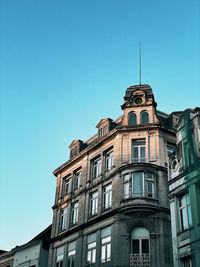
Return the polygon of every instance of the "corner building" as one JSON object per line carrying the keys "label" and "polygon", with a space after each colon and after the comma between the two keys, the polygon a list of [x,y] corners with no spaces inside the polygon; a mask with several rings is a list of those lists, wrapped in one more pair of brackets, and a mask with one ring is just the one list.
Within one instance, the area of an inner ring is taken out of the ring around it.
{"label": "corner building", "polygon": [[70,146],[70,159],[54,171],[57,181],[55,204],[53,208],[53,220],[49,258],[49,266],[63,267],[61,266],[74,267],[90,266],[121,267],[135,266],[146,267],[172,267],[171,242],[170,213],[168,199],[168,177],[167,173],[168,163],[168,154],[172,152],[176,143],[174,125],[179,117],[180,113],[167,114],[157,110],[152,89],[148,84],[128,87],[124,99],[124,103],[121,107],[123,111],[123,115],[114,121],[109,118],[102,119],[97,125],[98,133],[86,141],[74,140]]}

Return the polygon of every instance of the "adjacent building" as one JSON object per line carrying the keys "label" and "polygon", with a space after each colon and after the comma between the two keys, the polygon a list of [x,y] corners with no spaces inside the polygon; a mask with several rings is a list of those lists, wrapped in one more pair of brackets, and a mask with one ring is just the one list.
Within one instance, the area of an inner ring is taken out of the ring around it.
{"label": "adjacent building", "polygon": [[188,109],[183,112],[177,124],[177,147],[173,154],[170,157],[169,188],[170,207],[171,211],[172,230],[173,254],[174,267],[196,267],[200,266],[200,108],[193,109]]}
{"label": "adjacent building", "polygon": [[170,115],[157,110],[152,88],[147,84],[130,86],[126,91],[122,107],[123,115],[115,120],[104,118],[97,125],[97,133],[86,141],[74,140],[70,145],[70,159],[54,171],[57,181],[55,201],[53,208],[53,219],[48,267],[63,267],[103,266],[124,267],[131,266],[172,267],[170,212],[168,197],[168,155],[173,152],[176,142],[175,125],[179,119],[181,112],[175,112]]}
{"label": "adjacent building", "polygon": [[17,246],[10,251],[9,252],[5,252],[0,255],[0,267],[47,267],[48,263],[49,245],[51,229],[51,225],[48,227],[30,241],[20,246]]}

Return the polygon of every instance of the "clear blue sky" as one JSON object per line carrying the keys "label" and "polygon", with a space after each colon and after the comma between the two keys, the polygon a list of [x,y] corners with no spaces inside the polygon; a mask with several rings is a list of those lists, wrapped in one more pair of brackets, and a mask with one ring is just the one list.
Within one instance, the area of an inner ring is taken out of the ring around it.
{"label": "clear blue sky", "polygon": [[53,170],[68,159],[69,155],[68,147],[73,139],[80,139],[85,140],[97,132],[95,127],[102,117],[109,117],[115,119],[123,113],[120,108],[127,87],[138,83],[139,40],[142,42],[142,83],[147,83],[152,86],[159,109],[165,112],[170,112],[200,105],[200,2],[196,0],[169,0],[165,1],[155,0],[34,0],[0,0],[0,96],[1,100],[0,121],[1,128],[0,169],[0,249],[8,250],[28,241],[50,224],[52,220],[52,212],[51,208],[54,203],[56,180],[52,174]]}

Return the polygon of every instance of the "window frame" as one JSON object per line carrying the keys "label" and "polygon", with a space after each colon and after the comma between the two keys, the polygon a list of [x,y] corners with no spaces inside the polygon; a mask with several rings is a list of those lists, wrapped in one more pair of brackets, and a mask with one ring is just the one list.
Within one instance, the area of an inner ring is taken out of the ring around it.
{"label": "window frame", "polygon": [[[69,267],[74,267],[75,265],[75,259],[76,251],[76,240],[74,241],[72,241],[67,244],[67,257],[66,261],[67,259],[66,266]],[[75,247],[74,249],[69,250],[69,246],[72,244],[74,243],[74,247]]]}
{"label": "window frame", "polygon": [[60,232],[66,230],[67,228],[68,211],[68,207],[66,207],[60,210],[59,225],[59,230]]}
{"label": "window frame", "polygon": [[114,153],[113,149],[108,151],[105,153],[105,170],[106,172],[111,170],[114,166]]}
{"label": "window frame", "polygon": [[[179,217],[180,225],[180,229],[181,231],[185,231],[192,227],[192,215],[191,208],[190,197],[188,192],[185,192],[180,195],[179,195],[178,199]],[[183,203],[184,200],[185,203]],[[182,200],[182,203],[181,201]]]}
{"label": "window frame", "polygon": [[[128,114],[128,126],[133,126],[137,125],[137,115],[134,111],[130,111]],[[134,116],[131,118],[131,117],[133,114]]]}
{"label": "window frame", "polygon": [[[149,112],[145,110],[142,110],[140,113],[140,124],[145,125],[145,124],[149,124]],[[147,113],[147,118],[142,117],[145,115],[146,115]]]}
{"label": "window frame", "polygon": [[[97,215],[98,211],[98,191],[94,191],[96,192],[92,192],[89,196],[89,217],[91,217]],[[92,208],[92,207],[94,203],[95,209]],[[93,196],[96,195],[95,197]]]}
{"label": "window frame", "polygon": [[83,185],[81,184],[82,180],[82,171],[83,170],[79,169],[75,171],[74,174],[74,190],[80,189],[79,188]]}
{"label": "window frame", "polygon": [[[56,250],[56,265],[55,263],[56,267],[63,267],[64,265],[64,246],[59,246],[61,247],[57,247]],[[59,250],[63,252],[62,253],[60,252],[59,251]]]}
{"label": "window frame", "polygon": [[[132,139],[132,161],[135,162],[146,162],[146,139]],[[135,156],[135,152],[137,148],[137,157],[133,157]],[[141,155],[144,153],[144,156]],[[143,150],[145,151],[142,151]]]}
{"label": "window frame", "polygon": [[94,159],[91,161],[91,173],[92,179],[95,179],[101,176],[101,171],[102,173],[101,168],[102,166],[101,161],[101,157],[98,157]]}
{"label": "window frame", "polygon": [[[101,263],[103,263],[110,262],[111,260],[111,254],[112,256],[111,250],[112,246],[111,245],[112,235],[111,230],[111,226],[109,226],[101,230]],[[103,231],[104,233],[107,229],[109,233],[104,236],[103,235]],[[103,258],[103,250],[105,253],[105,258]]]}
{"label": "window frame", "polygon": [[108,185],[104,186],[102,191],[103,193],[103,210],[106,210],[111,208],[112,206],[112,183],[109,183],[111,184],[106,184]]}
{"label": "window frame", "polygon": [[[94,233],[93,233],[87,236],[87,266],[90,266],[96,263],[97,249],[97,236],[96,232]],[[96,238],[92,238],[95,240],[89,241],[89,237],[90,237],[93,236]],[[89,263],[88,259],[89,257],[91,261]],[[94,258],[94,262],[93,260]]]}
{"label": "window frame", "polygon": [[68,175],[63,178],[64,184],[63,195],[69,195],[71,193],[72,189],[72,175]]}
{"label": "window frame", "polygon": [[78,201],[73,203],[72,202],[71,207],[70,222],[71,226],[76,225],[78,223],[79,211],[79,201]]}

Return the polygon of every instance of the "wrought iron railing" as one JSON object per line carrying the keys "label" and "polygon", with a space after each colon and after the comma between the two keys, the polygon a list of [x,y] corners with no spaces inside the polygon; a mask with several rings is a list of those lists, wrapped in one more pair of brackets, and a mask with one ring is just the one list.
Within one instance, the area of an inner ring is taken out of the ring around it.
{"label": "wrought iron railing", "polygon": [[148,253],[144,254],[130,254],[130,266],[133,267],[149,267],[150,265],[150,254]]}

